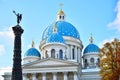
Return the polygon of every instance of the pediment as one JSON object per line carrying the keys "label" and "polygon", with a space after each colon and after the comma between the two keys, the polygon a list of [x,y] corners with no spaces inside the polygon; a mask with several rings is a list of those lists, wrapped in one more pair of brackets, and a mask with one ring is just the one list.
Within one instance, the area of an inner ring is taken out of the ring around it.
{"label": "pediment", "polygon": [[48,59],[44,59],[33,62],[23,65],[23,67],[48,67],[52,66],[50,67],[57,66],[55,67],[60,66],[58,67],[63,66],[69,66],[74,65],[72,66],[78,65],[78,63],[70,61],[61,60],[49,58]]}

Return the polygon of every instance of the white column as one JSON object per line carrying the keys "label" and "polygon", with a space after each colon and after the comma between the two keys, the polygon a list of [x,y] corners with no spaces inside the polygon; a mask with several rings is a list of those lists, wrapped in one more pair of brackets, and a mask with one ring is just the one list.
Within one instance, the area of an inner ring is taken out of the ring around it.
{"label": "white column", "polygon": [[23,75],[23,80],[27,80],[27,74],[25,72]]}
{"label": "white column", "polygon": [[70,49],[70,45],[67,46],[66,55],[69,60],[71,59],[71,55],[70,55],[71,53]]}
{"label": "white column", "polygon": [[48,56],[51,57],[51,51],[52,50],[48,49]]}
{"label": "white column", "polygon": [[73,46],[71,44],[70,46],[70,58],[72,61],[73,55],[72,54],[72,50]]}
{"label": "white column", "polygon": [[77,62],[77,46],[75,46],[75,59]]}
{"label": "white column", "polygon": [[53,80],[57,80],[57,72],[53,72]]}
{"label": "white column", "polygon": [[80,48],[79,47],[79,51],[80,57],[79,55],[80,59],[79,57],[80,61],[81,64],[82,62],[82,58],[83,60],[82,55],[83,57],[82,53],[82,49]]}
{"label": "white column", "polygon": [[77,55],[78,61],[80,64],[80,59],[82,58],[79,46],[77,50],[78,57]]}
{"label": "white column", "polygon": [[60,50],[56,49],[55,54],[55,58],[59,59],[59,51]]}
{"label": "white column", "polygon": [[44,59],[45,58],[44,55],[44,50],[42,50],[42,57],[40,58]]}
{"label": "white column", "polygon": [[77,73],[78,72],[74,72],[74,80],[78,80]]}
{"label": "white column", "polygon": [[64,80],[67,80],[67,72],[63,72],[64,74]]}
{"label": "white column", "polygon": [[46,73],[42,73],[43,77],[42,75],[42,80],[46,80]]}
{"label": "white column", "polygon": [[33,73],[32,76],[32,80],[36,80],[36,73]]}

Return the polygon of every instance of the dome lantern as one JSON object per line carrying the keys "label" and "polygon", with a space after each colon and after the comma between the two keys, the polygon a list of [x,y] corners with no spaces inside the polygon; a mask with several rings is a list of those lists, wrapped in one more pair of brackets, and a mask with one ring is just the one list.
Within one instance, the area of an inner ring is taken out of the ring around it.
{"label": "dome lantern", "polygon": [[62,9],[63,4],[60,4],[61,8],[57,14],[57,21],[64,21],[65,19],[65,15]]}

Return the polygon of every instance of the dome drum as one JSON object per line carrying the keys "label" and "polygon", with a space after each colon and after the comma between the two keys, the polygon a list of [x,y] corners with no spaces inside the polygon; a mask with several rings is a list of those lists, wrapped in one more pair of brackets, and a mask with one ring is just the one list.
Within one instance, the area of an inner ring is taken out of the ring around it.
{"label": "dome drum", "polygon": [[40,57],[30,56],[26,57],[23,58],[24,64],[35,61],[40,59]]}
{"label": "dome drum", "polygon": [[[42,47],[45,49],[42,49],[42,53],[43,51],[42,55],[43,53],[42,59],[43,57],[46,58],[45,56],[46,54],[50,57],[51,57],[51,53],[53,53],[50,51],[55,50],[55,58],[57,58],[57,54],[58,55],[60,50],[62,50],[64,56],[65,54],[64,53],[66,52],[66,48],[67,48],[65,44],[60,44],[62,43],[54,44],[48,43],[44,45],[46,46]],[[56,46],[57,46],[57,47],[56,48]]]}
{"label": "dome drum", "polygon": [[[72,38],[67,36],[63,36],[63,37],[66,42],[66,44],[70,44],[75,45],[79,47],[83,44],[82,43],[81,40],[75,39],[77,38]],[[81,48],[82,50],[82,47]]]}

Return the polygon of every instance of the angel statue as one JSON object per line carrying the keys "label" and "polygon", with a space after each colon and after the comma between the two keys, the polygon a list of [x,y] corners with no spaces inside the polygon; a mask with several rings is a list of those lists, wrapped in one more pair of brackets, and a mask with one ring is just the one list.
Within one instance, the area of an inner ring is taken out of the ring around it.
{"label": "angel statue", "polygon": [[17,13],[17,15],[15,11],[12,12],[17,16],[17,24],[19,24],[22,19],[22,14]]}

